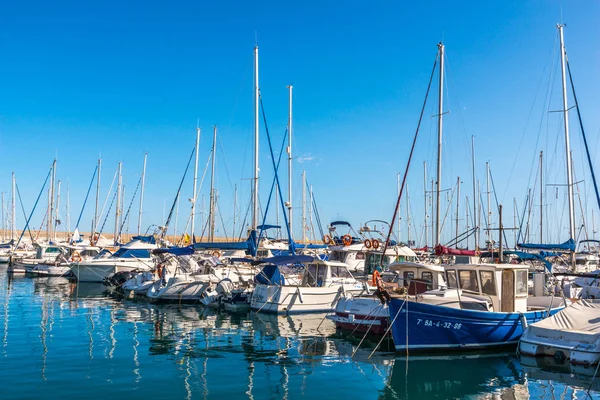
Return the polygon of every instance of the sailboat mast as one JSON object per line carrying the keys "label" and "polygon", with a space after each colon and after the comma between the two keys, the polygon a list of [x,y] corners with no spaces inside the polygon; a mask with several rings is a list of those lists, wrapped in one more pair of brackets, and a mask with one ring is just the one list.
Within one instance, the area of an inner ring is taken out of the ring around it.
{"label": "sailboat mast", "polygon": [[98,216],[99,201],[100,193],[101,171],[101,167],[102,161],[99,157],[98,161],[97,172],[96,198],[95,201],[95,206],[94,219],[92,237],[98,230],[99,214]]}
{"label": "sailboat mast", "polygon": [[191,208],[192,206],[191,213],[191,235],[193,239],[195,232],[195,217],[196,211],[197,189],[197,184],[198,162],[198,158],[199,144],[201,131],[199,127],[197,127],[197,133],[195,151],[195,162],[193,182],[193,192],[191,201],[192,203]]}
{"label": "sailboat mast", "polygon": [[70,186],[69,181],[67,181],[66,198],[66,217],[67,231],[69,238],[71,233],[70,228]]}
{"label": "sailboat mast", "polygon": [[[400,207],[399,205],[398,216],[398,228],[397,235],[399,242],[401,239],[401,212]],[[400,173],[397,173],[397,191],[399,197],[400,195],[401,186],[400,177]]]}
{"label": "sailboat mast", "polygon": [[288,201],[287,205],[288,211],[288,222],[289,230],[290,234],[293,234],[293,222],[292,199],[292,135],[293,131],[292,122],[292,101],[293,85],[286,86],[289,90],[289,99],[288,122],[288,146],[287,150],[288,156]]}
{"label": "sailboat mast", "polygon": [[16,185],[15,174],[16,173],[12,172],[12,190],[11,209],[12,207],[11,214],[11,240],[14,241],[16,234]]}
{"label": "sailboat mast", "polygon": [[236,233],[236,227],[237,207],[237,184],[235,184],[234,186],[234,190],[233,209],[233,236],[235,239]]}
{"label": "sailboat mast", "polygon": [[214,241],[214,214],[215,202],[214,179],[215,168],[216,148],[216,142],[217,128],[215,125],[213,128],[213,143],[212,147],[211,168],[210,198],[209,209],[209,240],[210,242]]}
{"label": "sailboat mast", "polygon": [[2,219],[2,240],[4,243],[6,239],[6,235],[5,228],[6,228],[5,223],[5,219],[4,200],[4,192],[1,193]]}
{"label": "sailboat mast", "polygon": [[[564,25],[562,24],[557,24],[560,37],[560,45],[562,84],[563,109],[564,123],[565,143],[567,175],[568,200],[569,208],[569,227],[570,239],[575,240],[575,230],[574,207],[573,178],[572,172],[571,155],[569,133],[568,102],[566,88],[566,76],[565,61],[566,51],[564,43],[563,29]],[[572,261],[574,261],[574,255],[572,255]]]}
{"label": "sailboat mast", "polygon": [[490,173],[489,162],[486,162],[486,183],[487,205],[487,226],[488,248],[493,249],[492,242],[491,219],[492,215],[491,206],[491,201],[490,178]]}
{"label": "sailboat mast", "polygon": [[539,165],[540,171],[540,233],[539,242],[543,244],[543,151],[540,151]]}
{"label": "sailboat mast", "polygon": [[[406,188],[407,192],[406,207],[407,230],[407,243],[409,247],[410,245],[410,240],[411,242],[410,233],[411,229],[410,210],[410,197],[408,184],[407,183]],[[399,236],[398,240],[401,240]]]}
{"label": "sailboat mast", "polygon": [[442,159],[442,133],[443,111],[443,93],[444,71],[444,45],[440,42],[438,45],[440,63],[439,78],[439,93],[438,116],[438,132],[437,165],[436,188],[436,207],[435,240],[434,245],[436,246],[440,244],[440,199],[442,167],[441,163]]}
{"label": "sailboat mast", "polygon": [[476,251],[479,246],[479,229],[477,215],[477,206],[478,202],[476,178],[475,169],[475,159],[474,140],[474,136],[471,137],[472,161],[472,176],[473,182],[472,180],[473,190],[473,218],[474,222],[473,226],[475,229],[474,233],[475,249]]}
{"label": "sailboat mast", "polygon": [[456,218],[455,235],[456,241],[457,239],[456,246],[454,247],[458,248],[458,240],[457,240],[459,235],[459,215],[460,207],[459,209],[460,201],[460,177],[457,177],[457,191]]}
{"label": "sailboat mast", "polygon": [[57,184],[57,189],[55,213],[53,231],[53,238],[56,242],[57,239],[56,234],[57,226],[59,222],[59,218],[60,200],[61,185],[61,181],[59,180]]}
{"label": "sailboat mast", "polygon": [[423,180],[424,200],[424,239],[425,237],[424,244],[424,248],[427,248],[428,242],[428,213],[427,206],[428,208],[427,179],[427,163],[428,162],[424,161],[424,176]]}
{"label": "sailboat mast", "polygon": [[143,168],[141,180],[141,188],[140,199],[139,212],[138,219],[137,234],[140,235],[141,233],[142,218],[143,208],[144,191],[145,185],[145,178],[147,159],[147,153],[148,155],[147,151],[144,155]]}
{"label": "sailboat mast", "polygon": [[303,243],[306,243],[306,189],[306,173],[304,170],[302,173],[302,229],[302,233]]}
{"label": "sailboat mast", "polygon": [[258,161],[259,157],[259,79],[258,46],[255,46],[254,51],[255,72],[254,81],[255,86],[254,89],[255,110],[254,121],[254,170],[252,196],[253,207],[252,218],[252,229],[256,229],[258,225],[258,189],[259,169],[259,165]]}
{"label": "sailboat mast", "polygon": [[114,237],[113,242],[114,240],[114,245],[118,245],[118,240],[119,218],[120,214],[121,196],[122,176],[121,171],[122,173],[122,162],[118,162],[118,175],[117,194],[115,210],[115,218]]}

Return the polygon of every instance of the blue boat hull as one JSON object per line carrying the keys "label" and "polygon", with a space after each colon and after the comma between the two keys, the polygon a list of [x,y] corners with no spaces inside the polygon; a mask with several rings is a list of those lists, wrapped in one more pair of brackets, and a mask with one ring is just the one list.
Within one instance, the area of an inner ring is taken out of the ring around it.
{"label": "blue boat hull", "polygon": [[[457,309],[442,306],[419,303],[409,301],[405,303],[404,299],[392,298],[389,305],[390,317],[393,322],[392,327],[392,334],[395,345],[397,351],[431,351],[466,351],[487,348],[491,349],[506,346],[516,346],[523,332],[522,314],[529,324],[542,320],[548,316],[547,311],[535,311],[523,313],[513,312],[492,312]],[[551,309],[550,315],[560,311],[563,307]]]}

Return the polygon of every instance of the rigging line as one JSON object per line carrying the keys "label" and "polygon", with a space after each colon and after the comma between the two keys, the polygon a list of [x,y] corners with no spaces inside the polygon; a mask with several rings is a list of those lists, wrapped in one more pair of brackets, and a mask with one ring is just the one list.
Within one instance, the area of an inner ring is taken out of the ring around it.
{"label": "rigging line", "polygon": [[34,206],[29,216],[29,218],[27,218],[25,227],[22,232],[15,246],[15,250],[18,246],[20,244],[21,240],[25,233],[25,230],[29,228],[29,224],[35,210],[42,194],[51,174],[52,170],[53,169],[50,169],[42,187],[35,202]]}
{"label": "rigging line", "polygon": [[191,162],[197,148],[194,146],[189,158],[182,178],[179,185],[178,190],[171,208],[163,230],[161,236],[162,239],[165,236],[171,219],[174,212],[177,201],[180,195],[181,189],[189,168]]}
{"label": "rigging line", "polygon": [[[278,175],[278,166],[276,166],[274,154],[272,146],[271,139],[267,123],[262,96],[259,89],[259,97],[265,130],[267,135],[270,153],[273,166],[275,173],[275,181],[277,185],[277,188],[282,209],[285,210],[285,206]],[[292,234],[289,229],[289,226],[287,213],[283,212],[284,220],[286,227],[289,243],[292,248],[292,253],[295,254],[295,251],[293,247],[293,239]],[[280,162],[283,151],[283,144],[279,156],[279,160]],[[268,208],[268,202],[267,204],[267,208],[264,213],[265,219]],[[284,135],[284,142],[287,135],[287,128],[286,130],[286,135]]]}
{"label": "rigging line", "polygon": [[[110,198],[110,194],[114,185],[116,179],[118,175],[118,168],[117,168],[113,177],[113,179],[109,188],[108,192],[107,192],[105,200],[100,213],[98,216],[98,220],[101,220],[107,203],[109,198]],[[108,213],[110,211],[109,209]]]}
{"label": "rigging line", "polygon": [[111,210],[115,200],[118,191],[115,191],[108,209],[102,224],[101,228],[98,233],[98,237],[100,237],[100,235],[103,231],[105,225],[107,221]]}
{"label": "rigging line", "polygon": [[[27,218],[26,212],[24,207],[18,186],[18,185],[15,180],[15,184],[16,192],[18,196],[21,206],[23,213],[24,218]],[[31,231],[28,227],[28,230],[30,237],[33,243],[34,239]],[[46,216],[48,211],[46,211],[46,213],[42,222],[42,226]],[[41,225],[40,227],[40,232],[41,230]]]}
{"label": "rigging line", "polygon": [[136,187],[132,198],[130,202],[126,213],[124,217],[120,228],[118,232],[119,237],[120,236],[127,220],[129,216],[130,212],[133,202],[135,199],[142,180],[141,176]]}
{"label": "rigging line", "polygon": [[229,239],[227,234],[227,230],[223,219],[223,216],[220,210],[220,206],[218,209],[218,214],[220,218],[223,229],[223,230],[225,237],[226,240],[229,241]]}
{"label": "rigging line", "polygon": [[[317,222],[317,226],[319,230],[321,236],[319,237],[324,238],[324,232],[323,230],[321,221],[316,202],[316,199],[313,192],[313,213]],[[308,183],[307,181],[307,185],[308,187]]]}
{"label": "rigging line", "polygon": [[[207,157],[207,162],[206,162],[204,171],[198,188],[196,193],[196,197],[194,198],[194,202],[197,204],[198,199],[200,195],[201,191],[206,175],[208,168],[210,164],[210,154],[212,153],[212,149],[210,153],[209,152],[209,157]],[[185,227],[183,231],[182,236],[184,236],[191,222],[191,213],[189,213],[187,221]]]}
{"label": "rigging line", "polygon": [[217,140],[218,144],[221,151],[226,172],[230,187],[231,190],[234,191],[233,185],[227,162],[227,160],[225,156],[225,152],[223,146],[222,140],[221,139],[218,135]]}
{"label": "rigging line", "polygon": [[76,224],[75,229],[78,229],[80,221],[82,217],[89,195],[90,192],[98,169],[98,165],[96,165],[92,178],[85,197],[83,205],[81,210]]}
{"label": "rigging line", "polygon": [[[519,158],[520,152],[523,147],[523,143],[526,136],[525,134],[528,128],[542,84],[543,78],[550,63],[546,61],[539,80],[535,96],[527,117],[526,123],[521,136],[521,140],[518,147],[507,182],[510,182],[516,166],[516,160]],[[538,130],[538,135],[536,139],[536,144],[535,148],[537,148],[541,134],[542,126],[545,117],[546,116],[542,113]],[[556,43],[558,39],[558,33],[555,37],[555,42],[550,51],[551,55],[549,60],[555,60],[556,50]],[[544,104],[546,104],[549,97],[550,87],[550,83],[552,80],[552,73],[550,77],[544,98]],[[503,203],[510,185],[507,185],[502,196]],[[552,61],[552,65],[554,65],[554,61]],[[551,54],[554,53],[554,56]],[[530,175],[529,179],[531,179]]]}
{"label": "rigging line", "polygon": [[588,145],[587,140],[585,133],[579,106],[577,98],[575,91],[574,84],[571,73],[570,65],[567,58],[566,63],[572,90],[574,100],[579,122],[584,143],[587,157],[592,178],[597,201],[599,207],[600,209],[600,195],[597,184]]}
{"label": "rigging line", "polygon": [[416,130],[407,163],[399,193],[387,236],[386,240],[384,244],[382,254],[385,254],[388,247],[393,230],[404,189],[409,169],[414,151],[425,109],[429,93],[436,69],[439,53],[437,53],[435,59],[424,101],[419,118]]}

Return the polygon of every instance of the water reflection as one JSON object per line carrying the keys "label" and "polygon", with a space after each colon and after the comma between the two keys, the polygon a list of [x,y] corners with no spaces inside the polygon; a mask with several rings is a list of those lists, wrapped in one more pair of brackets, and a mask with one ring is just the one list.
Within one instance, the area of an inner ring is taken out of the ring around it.
{"label": "water reflection", "polygon": [[[224,313],[193,305],[160,305],[116,297],[99,284],[77,284],[63,278],[35,278],[9,277],[0,269],[0,290],[2,345],[0,364],[7,378],[0,380],[2,398],[34,398],[45,392],[52,397],[96,398],[98,393],[119,398],[148,398],[204,398],[229,397],[293,399],[302,397],[319,398],[355,398],[359,392],[361,398],[398,399],[451,398],[582,398],[589,383],[573,370],[550,372],[536,360],[530,364],[511,355],[474,356],[423,358],[398,358],[394,353],[378,351],[372,354],[376,342],[340,333],[324,314],[285,316],[250,313]],[[2,382],[18,383],[9,386]]]}

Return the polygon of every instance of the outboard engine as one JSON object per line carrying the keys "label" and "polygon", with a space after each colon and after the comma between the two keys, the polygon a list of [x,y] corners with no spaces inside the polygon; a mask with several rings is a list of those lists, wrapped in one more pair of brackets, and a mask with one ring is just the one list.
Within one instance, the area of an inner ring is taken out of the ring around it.
{"label": "outboard engine", "polygon": [[118,288],[131,278],[137,274],[131,271],[121,271],[123,272],[118,272],[108,277],[104,278],[103,284],[110,287],[116,287]]}

